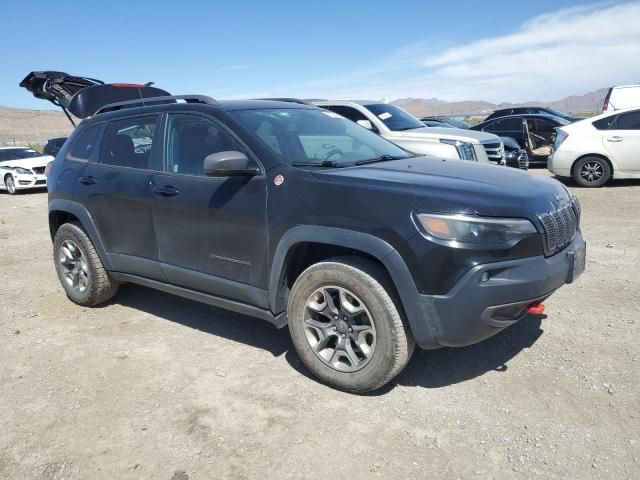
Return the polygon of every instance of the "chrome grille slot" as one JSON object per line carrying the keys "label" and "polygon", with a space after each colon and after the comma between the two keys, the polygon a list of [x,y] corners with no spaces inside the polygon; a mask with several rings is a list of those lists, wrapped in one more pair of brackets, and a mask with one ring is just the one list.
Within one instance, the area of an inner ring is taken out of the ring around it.
{"label": "chrome grille slot", "polygon": [[556,210],[540,215],[539,218],[544,228],[545,240],[545,252],[547,256],[552,255],[563,248],[571,242],[575,236],[579,225],[579,206],[575,207],[575,201],[572,204]]}
{"label": "chrome grille slot", "polygon": [[504,153],[502,143],[487,143],[483,145],[488,158],[491,161],[495,161],[499,163],[502,161]]}

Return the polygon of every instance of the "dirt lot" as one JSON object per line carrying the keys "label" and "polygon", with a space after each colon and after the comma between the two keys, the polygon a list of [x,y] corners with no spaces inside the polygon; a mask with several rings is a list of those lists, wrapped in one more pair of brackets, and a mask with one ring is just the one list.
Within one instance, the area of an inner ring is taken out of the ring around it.
{"label": "dirt lot", "polygon": [[640,478],[640,319],[640,181],[596,190],[572,189],[581,199],[584,212],[583,228],[588,244],[588,272],[574,285],[566,286],[547,301],[547,319],[523,321],[484,343],[464,349],[418,352],[394,384],[372,396],[353,396],[327,388],[311,378],[293,350],[286,330],[279,331],[266,323],[135,286],[125,286],[113,302],[99,309],[80,308],[66,299],[54,273],[46,219],[46,192],[0,197],[0,479],[114,479],[311,478],[316,479],[407,478]]}

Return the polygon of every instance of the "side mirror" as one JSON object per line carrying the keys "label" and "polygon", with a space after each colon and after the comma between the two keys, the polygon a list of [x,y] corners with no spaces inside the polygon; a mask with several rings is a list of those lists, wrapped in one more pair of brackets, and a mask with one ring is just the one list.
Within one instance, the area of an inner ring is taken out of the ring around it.
{"label": "side mirror", "polygon": [[369,130],[373,131],[373,127],[372,123],[368,120],[358,120],[356,123],[361,126],[368,129]]}
{"label": "side mirror", "polygon": [[238,176],[254,176],[260,173],[259,169],[244,153],[236,151],[225,151],[208,155],[204,160],[203,169],[207,176],[215,177]]}

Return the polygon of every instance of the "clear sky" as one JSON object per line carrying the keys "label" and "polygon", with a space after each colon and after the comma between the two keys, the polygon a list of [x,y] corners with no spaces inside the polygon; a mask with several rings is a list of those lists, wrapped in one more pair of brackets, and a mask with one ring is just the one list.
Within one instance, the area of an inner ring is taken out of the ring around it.
{"label": "clear sky", "polygon": [[510,1],[401,1],[390,2],[335,0],[309,1],[142,1],[24,1],[0,0],[0,105],[30,108],[52,108],[16,86],[30,70],[58,70],[112,82],[153,82],[173,93],[204,93],[220,98],[283,96],[335,98],[365,98],[436,97],[449,101],[463,100],[514,101],[555,99],[615,84],[640,82],[640,2],[597,2],[561,0]]}

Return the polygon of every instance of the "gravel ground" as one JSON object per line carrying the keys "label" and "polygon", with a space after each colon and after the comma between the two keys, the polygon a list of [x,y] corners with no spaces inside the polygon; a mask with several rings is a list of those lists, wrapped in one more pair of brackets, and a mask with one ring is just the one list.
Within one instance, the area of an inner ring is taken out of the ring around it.
{"label": "gravel ground", "polygon": [[575,284],[564,287],[546,302],[548,318],[524,320],[494,338],[469,348],[416,353],[409,365],[393,384],[371,396],[355,396],[335,391],[316,382],[301,363],[291,345],[287,332],[256,320],[136,286],[126,285],[112,303],[90,310],[68,302],[54,272],[46,218],[46,193],[0,195],[0,430],[0,479],[87,479],[336,478],[557,478],[640,478],[640,390],[638,383],[640,320],[640,183],[623,183],[597,190],[573,188],[583,204],[583,230],[588,243],[587,273]]}

